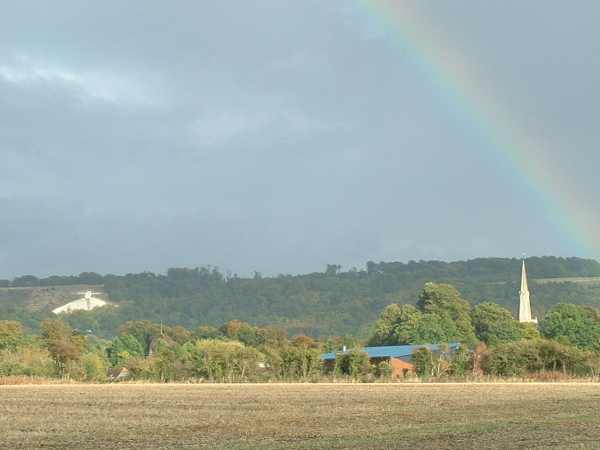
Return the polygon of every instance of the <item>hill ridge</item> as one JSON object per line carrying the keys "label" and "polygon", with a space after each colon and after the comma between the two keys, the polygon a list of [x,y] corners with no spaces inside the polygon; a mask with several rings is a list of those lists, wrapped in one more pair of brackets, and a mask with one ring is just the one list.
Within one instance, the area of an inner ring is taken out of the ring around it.
{"label": "hill ridge", "polygon": [[[192,328],[202,325],[219,325],[231,319],[238,319],[259,325],[272,325],[284,328],[291,334],[328,335],[351,334],[365,336],[382,309],[390,303],[414,303],[424,283],[430,281],[451,283],[473,304],[488,300],[494,301],[515,311],[518,303],[518,282],[520,274],[520,258],[477,258],[472,260],[449,262],[436,261],[382,262],[367,262],[363,270],[353,269],[342,271],[340,265],[328,265],[323,272],[295,275],[241,277],[225,275],[213,266],[193,268],[172,268],[162,275],[148,272],[123,275],[101,275],[88,272],[76,276],[39,279],[29,276],[9,281],[9,287],[21,284],[59,284],[67,281],[104,286],[104,291],[119,308],[102,308],[96,311],[69,315],[67,319],[73,326],[83,329],[94,329],[99,335],[112,336],[123,321],[144,319]],[[529,274],[532,279],[560,279],[572,281],[533,283],[532,288],[532,306],[535,314],[542,317],[547,309],[560,302],[600,305],[600,286],[595,283],[572,282],[577,279],[600,277],[600,263],[592,259],[552,257],[527,257]],[[0,317],[26,319],[31,327],[36,327],[43,318],[49,316],[47,307],[31,311],[18,295],[12,295],[0,290]]]}

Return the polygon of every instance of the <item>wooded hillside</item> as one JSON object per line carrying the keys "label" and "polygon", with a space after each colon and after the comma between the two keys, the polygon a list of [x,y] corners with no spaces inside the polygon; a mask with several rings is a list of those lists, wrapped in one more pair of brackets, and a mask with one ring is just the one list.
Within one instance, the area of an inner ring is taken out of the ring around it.
{"label": "wooded hillside", "polygon": [[[88,313],[74,313],[67,317],[71,325],[108,337],[114,335],[118,326],[128,320],[149,320],[193,329],[202,324],[221,324],[232,319],[239,319],[255,324],[277,325],[290,333],[320,336],[348,334],[365,337],[371,334],[374,321],[385,306],[392,303],[415,303],[424,284],[429,281],[451,283],[473,304],[485,301],[493,301],[515,311],[517,306],[520,259],[482,258],[468,261],[454,262],[427,261],[402,263],[367,263],[363,270],[353,269],[344,272],[339,265],[329,265],[324,272],[301,275],[284,275],[264,278],[258,274],[251,278],[225,275],[216,268],[172,268],[165,274],[144,273],[119,276],[88,273],[66,277],[56,276],[43,279],[27,276],[0,282],[4,289],[0,296],[0,319],[18,319],[33,329],[45,317],[51,317],[50,305],[32,310],[23,301],[23,293],[7,294],[9,287],[29,287],[72,285],[101,285],[108,296],[119,308],[108,307]],[[534,314],[541,317],[553,305],[562,302],[600,306],[600,280],[600,265],[597,261],[577,258],[540,257],[527,259]]]}

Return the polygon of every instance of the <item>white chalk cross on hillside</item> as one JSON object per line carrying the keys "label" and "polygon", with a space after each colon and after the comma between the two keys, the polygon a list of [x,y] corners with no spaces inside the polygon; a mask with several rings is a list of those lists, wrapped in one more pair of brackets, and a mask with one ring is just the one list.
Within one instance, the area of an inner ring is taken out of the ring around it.
{"label": "white chalk cross on hillside", "polygon": [[84,297],[83,298],[86,302],[86,310],[90,310],[94,308],[90,307],[94,296],[96,295],[100,295],[102,294],[98,292],[94,292],[91,290],[86,290],[88,291],[78,292],[79,295],[83,295]]}
{"label": "white chalk cross on hillside", "polygon": [[55,314],[68,313],[74,311],[90,311],[98,307],[104,306],[108,304],[107,302],[93,296],[100,295],[100,292],[93,292],[91,289],[86,291],[77,293],[80,295],[83,295],[83,297],[77,300],[68,303],[64,305],[54,309],[52,312]]}

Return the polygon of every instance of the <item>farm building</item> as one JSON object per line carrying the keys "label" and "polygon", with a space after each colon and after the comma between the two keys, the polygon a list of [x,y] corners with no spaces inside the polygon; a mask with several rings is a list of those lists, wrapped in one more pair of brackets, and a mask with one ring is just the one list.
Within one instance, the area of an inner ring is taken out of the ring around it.
{"label": "farm building", "polygon": [[[425,344],[421,345],[382,346],[370,347],[365,347],[362,349],[368,356],[371,364],[378,364],[383,361],[388,361],[392,369],[392,377],[397,378],[403,377],[409,373],[414,373],[415,369],[412,360],[412,356],[415,351],[422,348],[426,348],[435,353],[440,351],[443,346],[439,344]],[[320,356],[326,365],[333,366],[337,356],[350,353],[351,352],[345,349],[341,352],[329,352]],[[460,347],[460,343],[452,343],[447,346],[452,353]]]}

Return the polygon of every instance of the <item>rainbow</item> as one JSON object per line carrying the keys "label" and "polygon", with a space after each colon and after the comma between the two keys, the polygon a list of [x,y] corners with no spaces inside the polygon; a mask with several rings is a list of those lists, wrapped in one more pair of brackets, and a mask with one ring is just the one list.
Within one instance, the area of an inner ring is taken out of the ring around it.
{"label": "rainbow", "polygon": [[548,150],[550,144],[537,136],[533,136],[523,127],[517,113],[508,109],[478,73],[477,64],[469,60],[458,51],[447,45],[448,39],[423,15],[418,13],[418,1],[398,0],[358,0],[361,7],[404,53],[409,55],[439,92],[465,119],[467,123],[486,143],[485,150],[490,152],[500,170],[507,171],[507,175],[513,176],[543,206],[549,220],[564,236],[567,245],[577,251],[580,256],[593,256],[600,248],[600,240],[598,236],[598,221],[589,205],[575,189],[577,183],[567,177],[559,162],[552,159]]}

